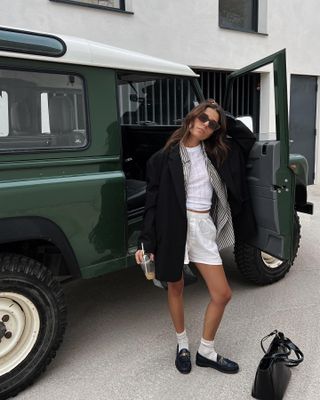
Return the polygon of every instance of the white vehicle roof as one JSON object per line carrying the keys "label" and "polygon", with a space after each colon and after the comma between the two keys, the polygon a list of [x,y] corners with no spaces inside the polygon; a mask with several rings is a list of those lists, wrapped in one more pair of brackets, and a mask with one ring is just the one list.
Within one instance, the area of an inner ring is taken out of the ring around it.
{"label": "white vehicle roof", "polygon": [[[21,53],[14,51],[6,51],[0,50],[0,56],[55,62],[85,65],[118,69],[122,70],[141,71],[174,75],[190,76],[197,77],[198,75],[193,72],[188,66],[139,53],[111,46],[105,44],[84,39],[70,36],[33,31],[21,30],[21,32],[28,33],[41,33],[39,34],[54,36],[61,39],[65,42],[67,48],[65,54],[60,57],[54,57],[32,54]],[[16,31],[20,31],[19,29],[7,27],[1,27],[5,29],[13,29]]]}

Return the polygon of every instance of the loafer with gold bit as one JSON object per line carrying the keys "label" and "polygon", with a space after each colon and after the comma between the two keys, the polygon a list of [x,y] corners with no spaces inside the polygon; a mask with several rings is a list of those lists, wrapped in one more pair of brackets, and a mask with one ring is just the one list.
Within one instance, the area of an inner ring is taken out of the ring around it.
{"label": "loafer with gold bit", "polygon": [[218,370],[218,371],[231,374],[236,373],[239,371],[239,365],[235,362],[223,357],[218,354],[217,356],[217,360],[216,362],[205,357],[201,355],[197,352],[196,357],[196,365],[197,365],[201,367],[210,367]]}

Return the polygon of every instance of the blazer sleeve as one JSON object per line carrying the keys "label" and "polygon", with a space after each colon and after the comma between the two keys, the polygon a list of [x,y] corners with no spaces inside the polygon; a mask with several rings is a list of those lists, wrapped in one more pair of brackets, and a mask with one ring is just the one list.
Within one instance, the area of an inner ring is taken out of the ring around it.
{"label": "blazer sleeve", "polygon": [[232,142],[235,142],[241,149],[246,159],[249,155],[250,151],[256,140],[255,134],[240,121],[235,119],[235,118],[231,113],[226,113],[227,121],[227,134],[232,138]]}
{"label": "blazer sleeve", "polygon": [[157,152],[148,160],[146,168],[146,181],[147,179],[146,198],[143,220],[142,229],[140,235],[138,239],[138,248],[141,249],[141,243],[143,243],[145,252],[152,253],[156,253],[156,237],[155,216],[158,196],[162,161],[162,156],[161,152]]}

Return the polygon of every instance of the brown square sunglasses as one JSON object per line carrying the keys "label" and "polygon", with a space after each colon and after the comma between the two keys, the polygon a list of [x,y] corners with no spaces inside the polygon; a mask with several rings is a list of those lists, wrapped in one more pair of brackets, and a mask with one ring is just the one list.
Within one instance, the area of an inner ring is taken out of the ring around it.
{"label": "brown square sunglasses", "polygon": [[209,118],[206,113],[201,113],[197,118],[203,123],[205,123],[209,121],[208,126],[208,127],[214,131],[219,129],[220,128],[220,124],[217,121],[209,119]]}

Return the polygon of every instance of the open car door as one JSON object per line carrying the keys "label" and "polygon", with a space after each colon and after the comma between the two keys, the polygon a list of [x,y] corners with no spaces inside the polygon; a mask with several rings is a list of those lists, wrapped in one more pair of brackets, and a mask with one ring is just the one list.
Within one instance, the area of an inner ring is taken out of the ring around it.
{"label": "open car door", "polygon": [[229,75],[227,82],[226,95],[224,101],[224,108],[228,110],[233,84],[237,78],[251,72],[268,64],[273,64],[276,125],[276,135],[273,140],[263,140],[257,132],[257,140],[251,151],[247,166],[247,175],[253,208],[257,225],[257,236],[248,243],[235,243],[235,255],[237,264],[241,272],[250,280],[259,284],[267,284],[281,279],[289,270],[297,253],[299,245],[300,231],[299,220],[294,208],[295,198],[295,176],[289,165],[289,143],[286,68],[285,49],[274,54],[237,71]]}

